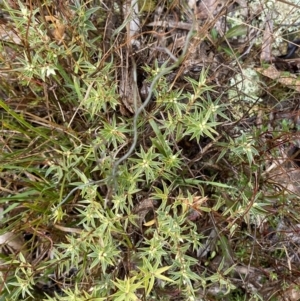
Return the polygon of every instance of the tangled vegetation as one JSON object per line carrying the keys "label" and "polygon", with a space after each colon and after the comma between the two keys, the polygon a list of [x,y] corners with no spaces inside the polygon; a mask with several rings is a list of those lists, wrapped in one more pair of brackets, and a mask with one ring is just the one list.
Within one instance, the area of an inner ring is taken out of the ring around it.
{"label": "tangled vegetation", "polygon": [[297,46],[290,59],[286,59],[296,40],[298,27],[296,18],[300,3],[282,1],[190,1],[162,0],[144,1],[110,0],[28,1],[4,0],[0,2],[0,106],[1,120],[0,143],[0,247],[0,300],[114,300],[118,301],[149,300],[296,300],[300,299],[299,256],[300,243],[299,198],[300,191],[299,150],[299,92]]}

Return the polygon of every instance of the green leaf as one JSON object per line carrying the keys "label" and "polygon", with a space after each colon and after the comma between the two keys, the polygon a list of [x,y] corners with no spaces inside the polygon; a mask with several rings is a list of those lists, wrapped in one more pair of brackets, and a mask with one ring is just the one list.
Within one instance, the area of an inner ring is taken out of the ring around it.
{"label": "green leaf", "polygon": [[86,19],[89,19],[92,14],[96,12],[96,11],[100,9],[100,7],[98,6],[96,7],[94,7],[89,9],[84,12]]}
{"label": "green leaf", "polygon": [[211,36],[213,41],[217,41],[218,37],[218,32],[216,28],[213,28],[211,31]]}
{"label": "green leaf", "polygon": [[170,149],[166,142],[166,140],[159,129],[156,123],[153,119],[150,119],[149,122],[156,135],[155,138],[152,139],[152,142],[159,151],[159,152],[165,156],[167,156],[167,154],[166,150]]}
{"label": "green leaf", "polygon": [[[14,117],[16,121],[17,121],[22,125],[33,132],[47,140],[49,140],[49,136],[44,133],[43,130],[40,129],[32,126],[31,124],[24,120],[24,118],[15,112],[11,109],[9,107],[4,101],[0,99],[0,107],[1,107],[8,113],[13,117]],[[60,143],[57,141],[51,140],[53,143],[58,144]]]}
{"label": "green leaf", "polygon": [[244,25],[245,24],[241,24],[233,27],[226,32],[225,37],[228,39],[234,37],[243,36],[247,34],[248,30],[248,26]]}
{"label": "green leaf", "polygon": [[171,266],[166,266],[158,269],[154,272],[154,276],[159,279],[169,282],[173,282],[175,281],[163,275],[160,275],[171,268]]}

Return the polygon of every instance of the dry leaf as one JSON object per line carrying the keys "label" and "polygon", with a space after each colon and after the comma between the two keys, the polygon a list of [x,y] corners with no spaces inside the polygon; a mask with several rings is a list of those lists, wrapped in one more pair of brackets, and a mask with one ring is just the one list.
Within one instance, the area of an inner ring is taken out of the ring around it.
{"label": "dry leaf", "polygon": [[16,44],[19,45],[21,44],[21,40],[17,34],[12,30],[8,28],[10,27],[6,24],[0,24],[0,40],[11,42]]}
{"label": "dry leaf", "polygon": [[142,229],[143,222],[145,226],[151,226],[146,224],[150,223],[150,225],[152,221],[154,221],[153,224],[156,222],[153,220],[152,220],[148,222],[144,223],[145,219],[146,216],[149,212],[154,210],[154,207],[153,200],[148,198],[143,200],[138,204],[138,205],[133,208],[133,213],[137,215],[138,217],[138,219],[137,224],[138,224],[140,229]]}
{"label": "dry leaf", "polygon": [[267,77],[277,81],[281,84],[297,91],[298,92],[300,92],[300,80],[296,78],[294,78],[292,74],[287,74],[287,72],[281,72],[277,70],[275,66],[272,65],[267,68],[268,69],[260,68],[255,68],[256,71],[261,74]]}
{"label": "dry leaf", "polygon": [[136,83],[133,78],[133,70],[129,70],[125,68],[122,68],[122,70],[120,82],[120,99],[122,103],[126,108],[128,110],[132,113],[134,114],[137,110],[142,104],[138,90],[137,84]]}
{"label": "dry leaf", "polygon": [[204,0],[199,3],[198,8],[196,14],[196,18],[200,20],[204,20],[208,18],[210,19],[215,15],[217,14],[220,8],[221,5],[221,7],[225,4],[221,2],[223,1],[217,0]]}
{"label": "dry leaf", "polygon": [[273,22],[268,14],[267,19],[267,21],[266,21],[264,33],[263,38],[262,48],[261,55],[260,57],[261,61],[265,61],[269,62],[271,59],[271,52],[273,37]]}
{"label": "dry leaf", "polygon": [[55,39],[59,44],[61,43],[65,36],[65,25],[61,23],[58,19],[53,16],[45,16],[45,20],[48,22],[52,22],[53,23],[55,28],[51,31],[51,33]]}
{"label": "dry leaf", "polygon": [[149,227],[155,224],[156,220],[154,219],[151,220],[143,224],[144,226]]}
{"label": "dry leaf", "polygon": [[[4,248],[10,252],[15,254],[20,252],[23,248],[25,242],[24,241],[23,237],[12,232],[8,232],[1,235],[0,234],[0,239],[1,253],[3,252],[3,248]],[[24,252],[23,250],[23,255],[25,256]]]}

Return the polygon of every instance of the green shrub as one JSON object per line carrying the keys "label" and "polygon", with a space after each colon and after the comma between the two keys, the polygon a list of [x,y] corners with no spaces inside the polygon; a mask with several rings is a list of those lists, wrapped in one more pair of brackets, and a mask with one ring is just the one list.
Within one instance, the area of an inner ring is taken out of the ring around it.
{"label": "green shrub", "polygon": [[[175,62],[167,60],[162,64],[156,58],[151,65],[146,60],[138,63],[133,59],[140,58],[125,41],[125,28],[130,20],[123,17],[117,1],[110,6],[76,1],[64,6],[47,1],[38,1],[30,6],[18,2],[3,1],[3,10],[8,20],[6,28],[8,38],[2,38],[0,46],[2,73],[0,101],[2,125],[1,132],[0,176],[1,184],[1,300],[169,300],[173,298],[184,300],[208,300],[213,297],[222,300],[239,300],[240,295],[262,301],[260,292],[248,290],[244,294],[235,276],[239,264],[269,267],[271,261],[264,258],[263,252],[249,242],[252,225],[258,228],[263,219],[268,219],[268,223],[279,224],[274,217],[266,217],[273,198],[281,197],[262,175],[267,165],[264,160],[268,151],[262,137],[267,130],[263,127],[246,126],[236,117],[244,114],[253,105],[246,102],[237,108],[228,98],[228,92],[212,82],[209,67],[205,68],[195,76],[181,76],[180,69],[189,56],[190,47],[200,35],[192,30],[186,35],[187,41]],[[111,11],[125,20],[113,28],[111,36],[107,36],[107,22]],[[138,76],[148,88],[146,99],[142,102],[135,87],[141,87]],[[127,72],[128,91],[121,91],[122,72]],[[291,125],[283,122],[278,128],[290,131]],[[289,209],[283,208],[279,215],[284,216]],[[181,80],[169,81],[176,74]],[[176,2],[169,1],[168,7],[176,6]],[[154,9],[144,9],[150,15]],[[270,275],[275,282],[277,274]]]}

